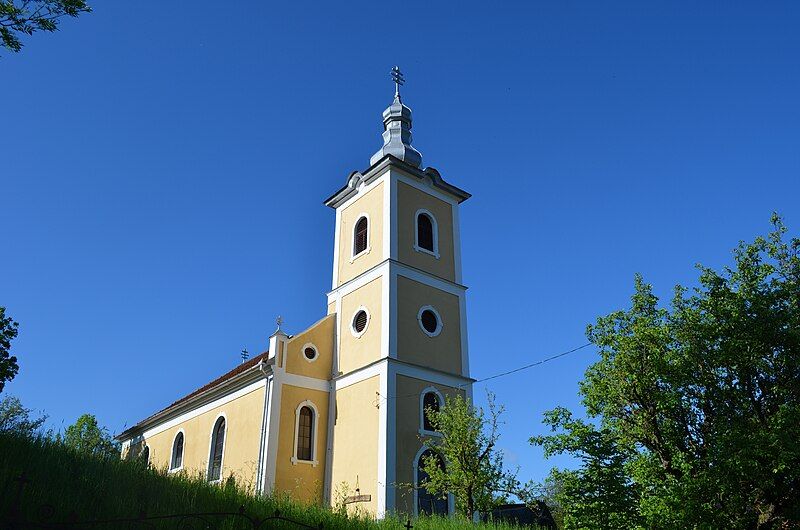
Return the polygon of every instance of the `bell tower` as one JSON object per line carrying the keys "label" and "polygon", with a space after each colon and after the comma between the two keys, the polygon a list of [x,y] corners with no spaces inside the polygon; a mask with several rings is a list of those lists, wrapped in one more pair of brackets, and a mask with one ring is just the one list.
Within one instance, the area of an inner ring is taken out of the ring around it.
{"label": "bell tower", "polygon": [[465,288],[462,284],[459,226],[459,205],[471,195],[445,181],[436,169],[422,167],[422,155],[411,145],[412,111],[401,100],[402,76],[396,66],[392,71],[396,96],[383,114],[383,146],[371,157],[368,169],[351,173],[345,185],[325,202],[336,211],[332,290],[328,294],[328,313],[337,315],[334,361],[331,388],[333,405],[330,410],[325,494],[333,504],[345,497],[352,506],[358,505],[382,518],[387,513],[452,512],[452,503],[430,498],[424,490],[407,487],[417,484],[423,447],[419,437],[438,436],[424,416],[426,407],[443,405],[445,397],[459,394],[471,400],[466,324]]}

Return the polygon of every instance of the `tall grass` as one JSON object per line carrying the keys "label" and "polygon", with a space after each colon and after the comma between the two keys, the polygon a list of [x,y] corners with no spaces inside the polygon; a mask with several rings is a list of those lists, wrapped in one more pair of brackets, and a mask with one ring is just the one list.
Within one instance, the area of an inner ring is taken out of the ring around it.
{"label": "tall grass", "polygon": [[[262,520],[279,512],[282,516],[311,526],[329,529],[346,529],[402,530],[405,518],[391,517],[381,521],[335,513],[326,507],[296,503],[287,498],[250,496],[232,483],[221,486],[208,484],[199,477],[172,475],[132,462],[115,459],[100,459],[77,453],[59,443],[44,437],[33,438],[0,432],[0,516],[1,528],[6,528],[13,518],[19,521],[61,523],[73,520],[84,521],[103,521],[138,517],[199,513],[238,513],[241,507],[248,516]],[[412,521],[413,528],[419,530],[435,529],[458,530],[469,528],[494,529],[511,529],[509,525],[474,525],[464,520],[433,517],[421,517]],[[251,524],[240,516],[220,517],[208,517],[214,528],[231,529],[251,528]],[[86,528],[178,528],[178,520],[165,520],[146,526],[127,525],[111,522]],[[293,524],[271,521],[260,528],[299,528]],[[20,504],[15,501],[20,484],[19,477],[25,475]],[[195,525],[188,528],[206,528],[196,520],[186,520]]]}

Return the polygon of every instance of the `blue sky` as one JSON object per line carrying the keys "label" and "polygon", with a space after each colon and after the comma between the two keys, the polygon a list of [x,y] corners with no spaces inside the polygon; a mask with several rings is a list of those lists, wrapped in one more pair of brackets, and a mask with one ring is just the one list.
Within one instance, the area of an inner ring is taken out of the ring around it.
{"label": "blue sky", "polygon": [[[573,2],[478,3],[348,2],[324,7],[312,2],[196,2],[189,7],[165,2],[95,2],[95,13],[63,22],[60,32],[26,37],[23,52],[0,59],[4,111],[2,128],[0,302],[21,325],[13,350],[20,358],[20,375],[5,388],[29,406],[46,411],[57,428],[89,411],[116,432],[237,365],[240,348],[262,352],[279,313],[294,333],[322,317],[331,273],[334,214],[321,202],[342,185],[351,170],[363,170],[380,143],[380,114],[392,98],[389,67],[398,63],[407,75],[404,100],[414,111],[414,144],[448,181],[474,194],[462,207],[463,269],[467,286],[472,376],[482,378],[583,344],[586,323],[627,304],[638,271],[665,297],[676,283],[693,283],[697,261],[717,268],[730,262],[735,243],[767,231],[772,210],[781,212],[794,235],[800,228],[800,4]],[[503,447],[524,478],[541,479],[560,459],[545,461],[527,438],[543,431],[541,412],[557,405],[578,407],[577,384],[595,352],[587,348],[562,359],[476,387],[480,402],[486,385],[507,408]]]}

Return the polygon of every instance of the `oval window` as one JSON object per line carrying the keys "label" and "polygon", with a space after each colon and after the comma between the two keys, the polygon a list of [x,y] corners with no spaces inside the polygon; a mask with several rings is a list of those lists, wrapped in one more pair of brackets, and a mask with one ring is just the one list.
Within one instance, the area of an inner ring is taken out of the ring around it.
{"label": "oval window", "polygon": [[352,325],[353,329],[356,333],[362,333],[365,329],[367,325],[368,317],[366,311],[362,309],[357,312],[354,317]]}
{"label": "oval window", "polygon": [[441,332],[442,326],[441,319],[437,311],[432,306],[424,306],[418,314],[418,320],[421,328],[426,334],[432,337],[436,336]]}
{"label": "oval window", "polygon": [[307,360],[311,361],[315,359],[317,355],[317,352],[314,347],[310,346],[309,346],[304,349],[304,355]]}

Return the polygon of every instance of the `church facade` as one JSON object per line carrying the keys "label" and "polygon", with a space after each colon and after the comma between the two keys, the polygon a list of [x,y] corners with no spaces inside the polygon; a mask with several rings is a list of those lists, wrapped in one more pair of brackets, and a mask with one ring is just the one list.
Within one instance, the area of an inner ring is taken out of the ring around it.
{"label": "church facade", "polygon": [[418,486],[423,477],[418,465],[425,452],[424,438],[437,436],[424,411],[442,406],[446,396],[472,397],[467,341],[465,288],[462,283],[458,207],[471,195],[445,181],[434,168],[423,168],[421,155],[411,144],[412,112],[401,100],[398,89],[391,105],[383,112],[383,147],[371,157],[368,169],[350,174],[344,186],[324,202],[335,211],[335,235],[331,292],[327,292],[327,315],[300,333],[290,335],[279,328],[269,339],[269,349],[120,434],[124,456],[145,458],[153,466],[221,482],[231,477],[257,494],[287,494],[301,501],[360,507],[380,518],[389,512],[416,514],[424,512],[452,513],[454,500],[435,499]]}

